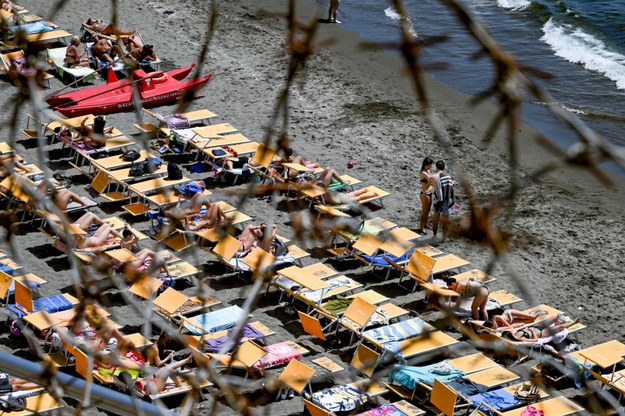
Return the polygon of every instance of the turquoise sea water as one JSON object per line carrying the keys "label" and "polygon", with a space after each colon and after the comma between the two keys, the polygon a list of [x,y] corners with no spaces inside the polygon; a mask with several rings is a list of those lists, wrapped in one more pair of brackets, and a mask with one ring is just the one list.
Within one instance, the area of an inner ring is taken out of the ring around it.
{"label": "turquoise sea water", "polygon": [[[465,4],[477,18],[484,22],[499,45],[513,54],[524,64],[550,73],[554,78],[538,82],[552,96],[552,103],[559,104],[580,118],[613,144],[625,145],[625,35],[625,0],[596,1],[592,0],[465,0]],[[480,92],[488,85],[492,75],[491,65],[483,59],[477,61],[471,58],[477,50],[475,42],[466,36],[463,28],[454,15],[438,0],[407,0],[405,4],[409,12],[412,31],[417,37],[444,35],[449,37],[448,41],[427,48],[423,56],[424,62],[447,62],[448,68],[431,72],[436,78],[466,93],[473,94]],[[397,41],[399,16],[388,2],[376,0],[343,0],[340,5],[339,18],[346,29],[359,33],[365,39],[381,42]],[[549,115],[544,103],[527,95],[523,118],[562,144],[570,142],[575,136]],[[325,7],[324,0],[315,0],[321,7]]]}

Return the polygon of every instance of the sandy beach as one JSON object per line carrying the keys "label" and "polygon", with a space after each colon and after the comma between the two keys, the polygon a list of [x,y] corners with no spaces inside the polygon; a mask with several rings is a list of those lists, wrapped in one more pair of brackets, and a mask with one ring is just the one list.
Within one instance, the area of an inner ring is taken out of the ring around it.
{"label": "sandy beach", "polygon": [[[427,89],[435,115],[452,145],[453,155],[445,154],[420,113],[420,107],[401,59],[380,49],[361,49],[362,40],[337,25],[320,24],[316,40],[320,45],[297,78],[291,91],[287,133],[295,152],[391,192],[383,207],[372,214],[416,230],[420,211],[417,186],[418,171],[425,155],[450,161],[450,173],[460,181],[461,164],[479,198],[500,197],[509,189],[508,149],[501,131],[489,145],[481,140],[492,119],[494,108],[490,102],[475,108],[467,106],[470,98],[426,76]],[[609,175],[615,184],[609,190],[588,173],[574,167],[562,167],[522,190],[509,212],[511,221],[496,221],[510,238],[510,249],[505,258],[494,260],[491,248],[457,236],[437,245],[440,249],[469,260],[472,267],[488,270],[498,279],[489,285],[491,290],[506,289],[525,300],[514,307],[522,309],[543,303],[565,312],[588,327],[576,336],[583,347],[614,339],[625,339],[623,268],[625,241],[621,231],[624,216],[623,179]],[[245,0],[219,3],[217,26],[201,71],[215,76],[187,110],[207,108],[219,115],[219,121],[230,123],[252,140],[263,141],[277,98],[284,87],[288,61],[285,51],[286,21],[278,15],[286,11],[286,1]],[[163,70],[195,63],[208,26],[208,3],[183,0],[173,2],[155,1],[127,1],[119,3],[119,27],[139,30],[163,61]],[[50,282],[40,291],[45,294],[74,289],[66,256],[50,248],[51,239],[31,226],[18,225],[13,241],[18,250],[13,253],[4,240],[1,248],[24,267],[24,272],[34,272]],[[353,345],[327,351],[303,332],[298,321],[277,304],[277,296],[263,297],[253,315],[276,332],[275,341],[294,339],[312,351],[306,360],[328,355],[347,368],[354,351]],[[342,273],[393,299],[396,304],[418,314],[425,320],[443,328],[442,314],[426,307],[423,292],[409,293],[393,280],[383,282],[370,274],[368,269],[352,265]],[[107,1],[70,0],[53,16],[46,3],[23,0],[20,4],[58,24],[62,29],[78,34],[81,22],[92,16],[110,20],[111,8]],[[184,252],[180,255],[206,272],[200,279],[223,303],[242,305],[250,285],[232,277],[217,278],[225,272],[207,252]],[[296,239],[289,214],[283,205],[249,197],[239,209],[259,221],[278,224],[280,234],[293,239],[322,262],[322,242]],[[518,135],[519,176],[526,177],[534,170],[558,159],[535,141],[537,131],[525,124]],[[27,162],[43,165],[30,142],[26,148],[18,132],[9,128],[11,98],[15,90],[8,82],[0,83],[0,94],[4,110],[0,116],[0,139],[10,141]],[[88,179],[72,169],[59,144],[48,146],[50,170],[70,177],[73,191],[96,199]],[[139,329],[144,319],[113,289],[106,293],[113,319],[127,330]],[[255,408],[260,414],[299,414],[303,407],[299,398]],[[148,220],[125,217],[118,205],[102,204],[93,211],[103,216],[120,216],[142,231],[149,229]],[[108,123],[131,135],[140,114],[124,113],[108,115]],[[325,11],[308,2],[297,2],[297,15],[305,24],[325,16]],[[214,197],[237,205],[241,186],[213,186]],[[28,357],[25,345],[5,332],[0,337],[0,348]],[[460,208],[451,214],[456,220],[470,213],[465,189],[455,191]],[[18,116],[18,129],[26,127],[26,115],[33,110],[25,105]],[[155,109],[163,115],[176,111],[174,105]],[[235,413],[220,401],[217,414]],[[191,295],[196,288],[182,285],[179,289]],[[205,179],[210,174],[189,174],[185,168],[185,175]],[[355,167],[347,173],[347,161],[353,161]],[[58,80],[52,80],[53,89],[63,86]]]}

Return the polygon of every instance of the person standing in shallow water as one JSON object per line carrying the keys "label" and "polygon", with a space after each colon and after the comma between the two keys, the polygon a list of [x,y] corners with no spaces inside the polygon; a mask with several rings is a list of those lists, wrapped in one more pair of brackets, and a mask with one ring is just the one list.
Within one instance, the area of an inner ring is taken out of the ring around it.
{"label": "person standing in shallow water", "polygon": [[340,2],[340,0],[330,0],[329,7],[328,17],[328,21],[331,23],[342,23],[336,19]]}
{"label": "person standing in shallow water", "polygon": [[419,198],[421,203],[422,208],[419,221],[419,228],[416,232],[422,235],[426,233],[427,224],[432,204],[432,195],[434,188],[435,179],[431,172],[431,168],[434,163],[432,157],[426,157],[423,161],[419,176],[419,183],[421,187],[419,194]]}

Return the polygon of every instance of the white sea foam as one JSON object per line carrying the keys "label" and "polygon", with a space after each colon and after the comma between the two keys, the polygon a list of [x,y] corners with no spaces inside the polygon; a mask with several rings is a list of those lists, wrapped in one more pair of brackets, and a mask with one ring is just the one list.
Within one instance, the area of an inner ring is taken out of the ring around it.
{"label": "white sea foam", "polygon": [[625,89],[625,56],[616,52],[612,51],[600,40],[578,28],[556,24],[552,18],[547,21],[543,27],[543,35],[540,39],[548,44],[554,51],[556,55],[569,61],[574,63],[578,63],[590,70],[598,72],[615,82],[618,89]]}
{"label": "white sea foam", "polygon": [[586,112],[580,109],[574,108],[566,105],[562,105],[562,108],[572,113],[579,115],[583,115],[587,114]]}
{"label": "white sea foam", "polygon": [[532,1],[528,0],[497,0],[497,5],[500,7],[513,10],[522,10],[530,6]]}
{"label": "white sea foam", "polygon": [[[398,21],[402,19],[401,15],[392,7],[389,7],[384,10],[386,16],[392,20],[396,20]],[[407,18],[407,21],[409,25],[409,32],[414,38],[418,37],[418,33],[417,32],[414,28],[409,18]]]}

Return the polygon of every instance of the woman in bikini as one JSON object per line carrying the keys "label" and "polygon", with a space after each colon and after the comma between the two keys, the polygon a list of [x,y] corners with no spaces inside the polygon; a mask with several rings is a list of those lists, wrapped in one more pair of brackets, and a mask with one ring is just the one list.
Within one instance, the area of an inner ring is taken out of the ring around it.
{"label": "woman in bikini", "polygon": [[255,247],[259,247],[268,252],[270,252],[273,239],[276,235],[277,225],[272,225],[270,233],[267,237],[265,234],[267,231],[267,224],[262,223],[258,226],[250,225],[246,227],[244,231],[239,235],[238,239],[242,244],[238,250],[241,255],[245,255]]}
{"label": "woman in bikini", "polygon": [[507,331],[502,334],[508,336],[518,341],[536,341],[542,338],[546,338],[562,331],[578,323],[578,320],[574,320],[567,322],[561,322],[557,316],[554,321],[547,323],[542,321],[540,325],[533,325],[513,331]]}
{"label": "woman in bikini", "polygon": [[88,59],[86,55],[86,50],[81,53],[79,52],[78,47],[81,43],[79,36],[74,36],[71,38],[70,45],[67,47],[64,61],[65,65],[69,68],[86,67],[90,66]]}
{"label": "woman in bikini", "polygon": [[489,289],[480,282],[471,278],[458,282],[455,278],[451,277],[444,280],[448,287],[460,295],[456,302],[456,306],[461,300],[468,298],[473,298],[471,306],[472,318],[477,320],[480,319],[485,321],[488,320],[488,314],[486,307],[489,295]]}
{"label": "woman in bikini", "polygon": [[432,195],[434,188],[434,177],[430,172],[431,167],[434,162],[432,158],[426,157],[423,161],[421,170],[419,176],[419,182],[421,187],[419,195],[422,208],[420,218],[419,228],[416,233],[424,235],[432,203]]}
{"label": "woman in bikini", "polygon": [[82,249],[87,248],[99,247],[109,243],[112,243],[123,239],[122,235],[108,224],[101,220],[98,216],[91,212],[87,212],[73,223],[86,232],[86,234],[76,235],[76,248]]}
{"label": "woman in bikini", "polygon": [[547,312],[543,310],[536,310],[529,313],[525,313],[521,311],[513,309],[507,309],[500,315],[496,315],[491,318],[491,320],[485,321],[483,325],[488,328],[503,330],[508,330],[534,322],[538,316],[542,316],[547,314]]}
{"label": "woman in bikini", "polygon": [[229,220],[218,204],[207,201],[203,201],[206,208],[205,214],[202,214],[202,209],[200,209],[199,213],[193,213],[189,216],[185,216],[186,228],[192,231],[195,231],[203,229],[208,229],[220,226]]}
{"label": "woman in bikini", "polygon": [[130,36],[137,34],[136,30],[130,31],[122,31],[118,29],[112,24],[108,24],[99,19],[93,18],[89,18],[84,25],[88,28],[103,35]]}

